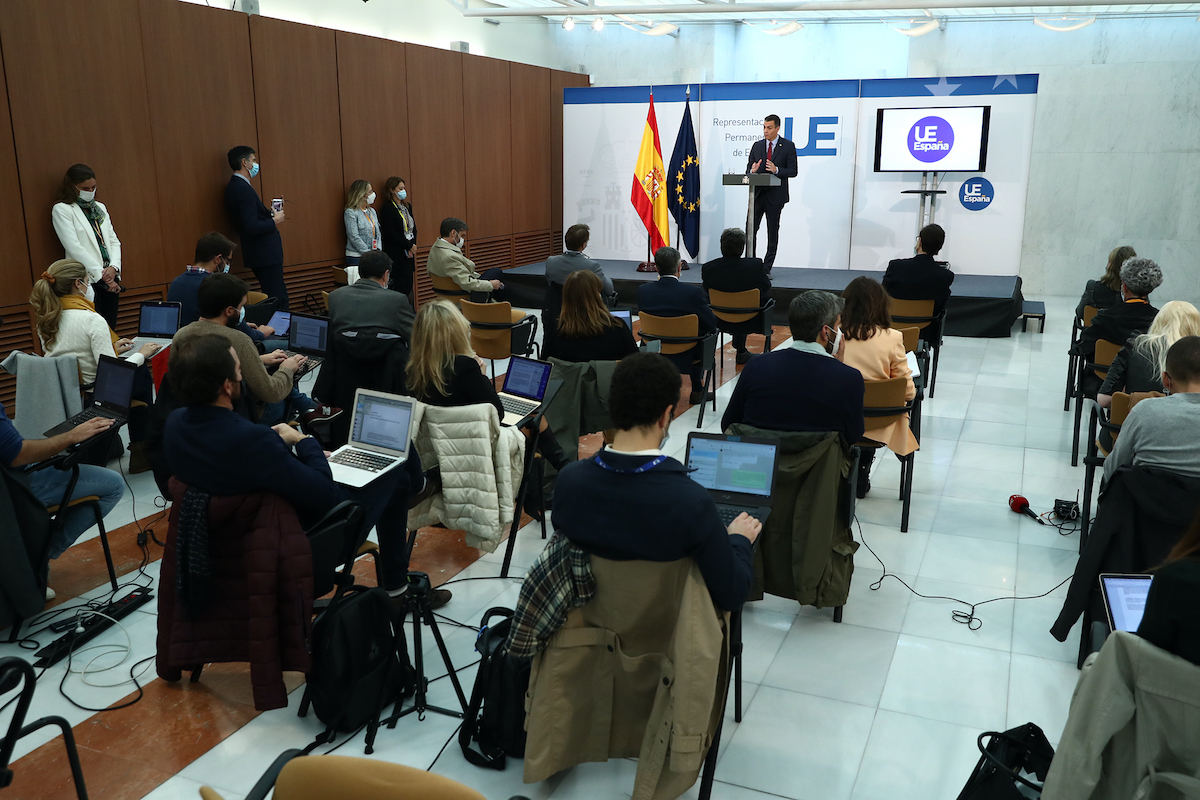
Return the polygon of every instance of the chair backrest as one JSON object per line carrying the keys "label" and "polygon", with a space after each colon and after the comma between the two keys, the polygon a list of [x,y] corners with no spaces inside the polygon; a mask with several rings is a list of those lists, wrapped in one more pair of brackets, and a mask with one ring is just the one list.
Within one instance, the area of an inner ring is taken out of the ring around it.
{"label": "chair backrest", "polygon": [[342,800],[349,797],[358,800],[486,800],[482,794],[451,779],[416,768],[375,759],[330,755],[319,757],[298,757],[287,763],[280,772],[275,784],[274,799],[279,800]]}
{"label": "chair backrest", "polygon": [[[511,304],[507,302],[499,303],[475,303],[463,298],[459,303],[463,314],[471,324],[471,344],[477,355],[489,359],[505,359],[511,355],[512,339],[511,329],[512,323]],[[506,328],[492,328],[491,325],[506,325]],[[490,327],[478,327],[476,323],[484,323]]]}
{"label": "chair backrest", "polygon": [[1095,374],[1102,379],[1107,375],[1107,367],[1111,365],[1114,358],[1121,349],[1122,345],[1103,339],[1096,340],[1093,363],[1102,368],[1094,369]]}
{"label": "chair backrest", "polygon": [[935,320],[934,313],[935,302],[932,298],[928,300],[905,300],[893,298],[889,298],[889,309],[892,319],[892,328],[899,328],[915,326],[919,329],[923,329]]}
{"label": "chair backrest", "polygon": [[[639,311],[640,329],[640,334],[645,335],[667,337],[690,338],[698,337],[699,323],[697,315],[691,314],[674,317],[661,317]],[[694,347],[696,343],[678,343],[674,344],[663,342],[661,346],[661,353],[667,355],[685,352]]]}
{"label": "chair backrest", "polygon": [[336,589],[340,592],[353,583],[353,577],[350,572],[356,553],[366,539],[368,530],[365,524],[365,513],[361,504],[353,501],[343,501],[326,513],[324,517],[307,531],[313,559],[313,575],[314,597],[320,597]]}
{"label": "chair backrest", "polygon": [[1084,307],[1082,317],[1083,327],[1090,327],[1093,319],[1100,310],[1096,307],[1088,305]]}
{"label": "chair backrest", "polygon": [[247,293],[247,305],[256,305],[269,299],[269,296],[265,293],[260,291],[250,290]]}
{"label": "chair backrest", "polygon": [[329,310],[329,302],[330,292],[323,290],[320,293],[323,305],[324,311],[327,315]]}
{"label": "chair backrest", "polygon": [[[714,315],[720,320],[730,323],[736,323],[747,322],[755,317],[761,304],[759,290],[754,289],[737,292],[725,292],[713,289],[708,290],[709,299]],[[718,310],[720,308],[745,308],[750,309],[749,313],[740,313]]]}
{"label": "chair backrest", "polygon": [[894,422],[903,418],[906,410],[895,411],[892,409],[903,409],[906,405],[905,395],[908,379],[903,376],[881,380],[869,380],[864,382],[864,414],[865,428],[868,432],[886,427]]}
{"label": "chair backrest", "polygon": [[348,285],[348,272],[343,268],[332,265],[332,279],[335,286],[344,286]]}
{"label": "chair backrest", "polygon": [[440,276],[430,273],[431,285],[434,293],[440,297],[459,303],[465,298],[469,296],[469,292],[462,290],[453,279],[445,276]]}
{"label": "chair backrest", "polygon": [[904,347],[906,352],[916,352],[919,345],[920,337],[920,327],[900,327],[895,329],[901,331]]}
{"label": "chair backrest", "polygon": [[[271,318],[277,310],[280,302],[279,298],[269,298],[262,294],[264,299],[252,304],[248,301],[245,307],[245,321],[257,325],[264,325],[270,322]],[[260,295],[263,293],[250,293]]]}
{"label": "chair backrest", "polygon": [[[1135,405],[1143,400],[1165,396],[1159,392],[1138,392],[1134,393],[1116,392],[1112,397],[1108,423],[1118,426],[1122,425],[1127,417],[1129,412]],[[1120,431],[1112,431],[1112,439],[1114,444]]]}

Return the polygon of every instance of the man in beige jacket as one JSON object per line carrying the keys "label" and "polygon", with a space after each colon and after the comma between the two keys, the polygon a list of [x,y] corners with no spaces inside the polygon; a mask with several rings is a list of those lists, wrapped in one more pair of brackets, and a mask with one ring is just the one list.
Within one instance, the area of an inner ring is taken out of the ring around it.
{"label": "man in beige jacket", "polygon": [[505,301],[504,285],[499,279],[503,271],[495,267],[477,276],[475,263],[463,254],[468,226],[464,221],[456,218],[447,218],[442,221],[439,232],[439,237],[434,243],[428,255],[427,268],[430,275],[450,278],[463,290],[471,293],[470,299],[475,302]]}

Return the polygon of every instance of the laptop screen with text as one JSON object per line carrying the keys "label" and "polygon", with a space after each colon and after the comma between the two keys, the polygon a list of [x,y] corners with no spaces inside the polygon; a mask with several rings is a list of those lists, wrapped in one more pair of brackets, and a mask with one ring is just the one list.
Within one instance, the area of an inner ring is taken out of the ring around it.
{"label": "laptop screen with text", "polygon": [[162,305],[155,303],[145,303],[140,306],[139,333],[146,336],[173,337],[178,329],[180,314],[180,307],[174,304],[168,305]]}
{"label": "laptop screen with text", "polygon": [[1104,575],[1100,577],[1104,584],[1105,594],[1111,614],[1114,629],[1136,633],[1144,613],[1147,598],[1152,580],[1152,575]]}
{"label": "laptop screen with text", "polygon": [[402,453],[407,452],[412,406],[411,401],[396,398],[360,393],[357,399],[351,440],[352,444],[363,444],[392,450]]}
{"label": "laptop screen with text", "polygon": [[690,436],[687,464],[691,478],[708,490],[769,497],[772,491],[777,445],[758,442],[734,441],[722,438],[703,438]]}
{"label": "laptop screen with text", "polygon": [[550,364],[514,356],[510,360],[503,387],[504,392],[539,401],[544,397],[548,381],[552,368]]}
{"label": "laptop screen with text", "polygon": [[325,319],[298,314],[293,314],[290,321],[289,340],[292,349],[300,349],[322,353],[326,351],[329,320]]}

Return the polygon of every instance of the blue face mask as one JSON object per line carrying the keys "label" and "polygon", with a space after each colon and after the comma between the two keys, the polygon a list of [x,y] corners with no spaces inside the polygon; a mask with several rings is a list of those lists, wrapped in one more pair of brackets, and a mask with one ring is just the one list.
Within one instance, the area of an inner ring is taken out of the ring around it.
{"label": "blue face mask", "polygon": [[407,195],[406,190],[402,189],[397,192],[398,199],[402,200],[406,199]]}
{"label": "blue face mask", "polygon": [[251,165],[249,174],[252,178],[257,176],[259,173],[260,165],[256,162]]}

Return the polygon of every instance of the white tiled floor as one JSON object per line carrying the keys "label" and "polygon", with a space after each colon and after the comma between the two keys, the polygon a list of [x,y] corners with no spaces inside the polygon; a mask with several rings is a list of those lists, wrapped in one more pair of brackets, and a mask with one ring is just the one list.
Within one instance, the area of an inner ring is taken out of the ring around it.
{"label": "white tiled floor", "polygon": [[[1038,512],[1082,489],[1083,469],[1068,466],[1072,418],[1061,407],[1071,303],[1067,298],[1049,298],[1046,333],[1015,333],[1010,340],[948,339],[941,359],[935,398],[925,401],[922,449],[917,455],[910,530],[899,532],[898,463],[890,457],[876,459],[872,493],[857,506],[861,539],[902,579],[922,594],[951,596],[971,603],[1001,597],[976,609],[981,626],[973,631],[951,619],[954,602],[916,597],[891,576],[875,591],[883,566],[865,546],[858,551],[851,595],[842,625],[833,624],[830,613],[776,598],[748,604],[745,613],[745,717],[736,725],[729,708],[713,796],[719,800],[764,800],[768,798],[931,800],[956,797],[978,757],[974,739],[980,732],[1034,721],[1057,743],[1075,682],[1075,639],[1060,644],[1047,633],[1065,597],[1065,585],[1042,599],[1011,599],[1046,593],[1072,573],[1079,540],[1015,515],[1006,505],[1009,494],[1024,493]],[[408,716],[393,730],[380,731],[375,756],[433,770],[474,786],[491,798],[608,798],[629,796],[635,765],[628,761],[584,765],[537,786],[523,786],[519,760],[500,773],[468,766],[453,743],[437,756],[457,723],[432,713],[423,722]],[[316,718],[297,719],[298,691],[289,709],[263,714],[150,796],[158,800],[193,797],[200,782],[216,786],[229,798],[241,798],[279,751],[304,745],[321,730]],[[501,553],[486,555],[459,576],[492,579],[457,582],[445,616],[476,625],[487,606],[514,604],[519,584],[498,577]],[[473,632],[443,623],[448,648],[468,693],[474,678]],[[543,546],[535,525],[521,532],[515,550],[513,575],[521,576]],[[153,652],[152,614],[144,610],[131,629],[138,657]],[[674,422],[668,450],[680,454],[697,415],[693,409]],[[46,680],[39,689],[39,707],[61,709],[66,705]],[[140,515],[154,493],[144,475],[133,477]],[[442,678],[431,686],[431,703],[452,703],[450,682]],[[81,686],[77,695],[95,702],[114,693]],[[445,671],[430,642],[429,675]],[[709,408],[704,429],[717,430],[720,417]],[[361,755],[361,736],[338,752]],[[720,411],[732,388],[729,384],[718,391]],[[76,723],[87,714],[67,707],[67,717]]]}

